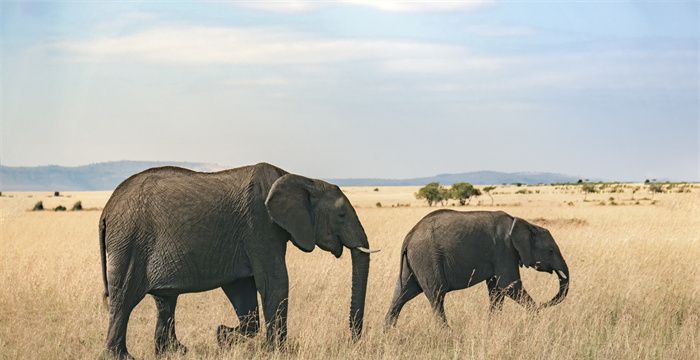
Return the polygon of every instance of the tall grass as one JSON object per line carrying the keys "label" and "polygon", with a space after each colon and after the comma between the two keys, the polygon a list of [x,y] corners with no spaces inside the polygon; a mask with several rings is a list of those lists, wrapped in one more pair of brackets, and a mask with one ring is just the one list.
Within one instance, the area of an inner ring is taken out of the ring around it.
{"label": "tall grass", "polygon": [[[352,344],[347,323],[350,297],[351,265],[347,252],[339,260],[319,249],[308,255],[290,246],[287,257],[290,277],[289,350],[270,354],[262,346],[264,332],[252,340],[224,351],[217,347],[214,331],[218,324],[236,325],[235,313],[221,290],[180,296],[176,319],[178,338],[191,350],[186,359],[293,359],[420,358],[443,359],[697,359],[700,337],[700,266],[700,204],[697,187],[693,193],[657,194],[656,205],[604,206],[582,202],[580,194],[569,194],[541,186],[541,194],[533,194],[519,207],[470,207],[462,210],[500,209],[528,219],[546,220],[569,265],[572,279],[569,296],[563,303],[533,316],[508,299],[502,313],[489,317],[485,284],[449,294],[445,305],[450,328],[443,328],[432,316],[423,294],[406,305],[395,329],[383,331],[383,319],[390,301],[399,266],[398,261],[401,243],[408,230],[423,216],[432,210],[411,199],[417,188],[352,188],[344,189],[357,208],[373,248],[384,250],[372,255],[364,334],[360,342]],[[109,313],[102,303],[97,228],[98,212],[28,212],[35,200],[24,195],[0,198],[0,285],[0,359],[60,359],[95,358],[102,352]],[[127,342],[131,353],[141,359],[154,359],[153,344],[156,310],[152,299],[146,297],[131,315]],[[523,283],[536,300],[544,301],[557,292],[557,282],[554,276],[523,269]],[[518,202],[514,187],[499,187],[499,194],[493,194],[496,205]],[[86,206],[103,206],[109,193],[80,194]],[[385,203],[411,203],[411,207],[375,207],[378,201]],[[49,209],[59,204],[49,197],[41,199]],[[605,200],[606,195],[590,194],[589,200]]]}

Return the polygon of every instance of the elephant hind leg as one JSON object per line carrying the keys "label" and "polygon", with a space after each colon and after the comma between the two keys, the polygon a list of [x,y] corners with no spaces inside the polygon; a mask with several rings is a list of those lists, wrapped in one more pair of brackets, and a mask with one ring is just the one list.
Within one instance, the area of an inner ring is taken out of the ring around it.
{"label": "elephant hind leg", "polygon": [[443,267],[441,261],[439,260],[435,262],[424,263],[422,268],[427,270],[413,273],[416,275],[417,281],[423,292],[428,299],[433,311],[439,318],[446,327],[447,325],[447,321],[444,308],[444,299],[446,294],[449,290],[444,273]]}
{"label": "elephant hind leg", "polygon": [[175,311],[177,300],[177,295],[173,296],[161,296],[153,295],[158,313],[157,322],[155,333],[155,351],[156,355],[160,355],[166,352],[175,352],[183,354],[187,353],[187,348],[178,341],[175,331]]}
{"label": "elephant hind leg", "polygon": [[447,321],[444,306],[444,301],[447,291],[440,288],[427,292],[424,292],[430,303],[433,311],[438,317],[441,321],[444,326],[447,326]]}
{"label": "elephant hind leg", "polygon": [[242,337],[252,337],[258,333],[260,325],[259,310],[257,298],[257,289],[253,277],[240,279],[222,287],[223,290],[233,306],[239,320],[239,327],[231,328],[221,324],[217,329],[217,339],[220,346],[230,345],[238,339]]}
{"label": "elephant hind leg", "polygon": [[407,279],[404,283],[400,277],[397,282],[392,302],[389,310],[385,318],[385,327],[391,327],[395,326],[399,315],[404,305],[412,299],[422,292],[422,290],[413,274],[409,274]]}
{"label": "elephant hind leg", "polygon": [[133,261],[117,263],[108,274],[110,319],[109,321],[105,355],[109,358],[124,359],[134,359],[127,350],[126,341],[126,336],[129,318],[132,311],[136,306],[145,296],[147,292],[143,288],[145,281],[140,278],[135,278],[135,274],[142,274],[142,271],[136,271],[134,265]]}

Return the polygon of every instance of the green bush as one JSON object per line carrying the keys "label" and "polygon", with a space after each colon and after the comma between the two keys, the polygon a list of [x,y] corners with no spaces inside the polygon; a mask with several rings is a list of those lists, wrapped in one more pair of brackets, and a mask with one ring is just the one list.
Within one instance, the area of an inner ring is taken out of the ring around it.
{"label": "green bush", "polygon": [[429,206],[431,206],[435,203],[441,199],[441,190],[443,187],[437,182],[432,182],[421,188],[419,190],[414,196],[418,199],[425,199],[428,203]]}
{"label": "green bush", "polygon": [[78,201],[72,206],[71,211],[79,211],[83,210],[82,204],[81,201]]}
{"label": "green bush", "polygon": [[465,182],[461,182],[453,184],[450,190],[451,198],[458,200],[459,204],[463,206],[472,197],[481,195],[481,190],[474,188],[472,184]]}
{"label": "green bush", "polygon": [[33,211],[40,211],[44,210],[43,202],[42,201],[38,201],[34,206],[32,210]]}
{"label": "green bush", "polygon": [[381,208],[382,207],[382,203],[381,202],[377,202],[375,205],[377,206],[375,207]]}
{"label": "green bush", "polygon": [[59,197],[60,196],[60,192],[59,191],[55,191],[54,193],[54,197]]}
{"label": "green bush", "polygon": [[66,211],[66,207],[62,206],[63,205],[58,205],[55,209],[54,207],[54,211]]}

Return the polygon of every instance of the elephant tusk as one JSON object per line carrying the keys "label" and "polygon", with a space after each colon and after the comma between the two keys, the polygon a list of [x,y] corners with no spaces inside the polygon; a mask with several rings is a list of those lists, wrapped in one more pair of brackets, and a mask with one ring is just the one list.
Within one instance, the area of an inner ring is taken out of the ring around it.
{"label": "elephant tusk", "polygon": [[567,279],[567,277],[564,272],[560,270],[556,270],[557,273],[561,278],[566,279]]}
{"label": "elephant tusk", "polygon": [[372,250],[362,247],[356,247],[356,249],[360,251],[368,254],[375,253],[381,251],[380,249],[376,250]]}

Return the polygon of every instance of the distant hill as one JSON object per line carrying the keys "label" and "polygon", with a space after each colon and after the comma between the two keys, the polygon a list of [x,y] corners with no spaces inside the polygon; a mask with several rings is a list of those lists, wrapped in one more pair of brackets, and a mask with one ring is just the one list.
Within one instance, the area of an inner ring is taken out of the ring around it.
{"label": "distant hill", "polygon": [[467,182],[478,185],[493,184],[509,184],[513,183],[534,184],[542,184],[576,182],[580,177],[576,177],[557,173],[537,172],[516,172],[512,173],[492,171],[476,171],[453,174],[441,174],[429,177],[424,177],[404,179],[386,179],[368,178],[346,179],[329,179],[329,182],[342,186],[411,186],[424,185],[431,182],[438,182],[444,185],[451,185],[458,182]]}
{"label": "distant hill", "polygon": [[72,167],[57,166],[53,165],[32,167],[16,167],[0,166],[0,191],[69,191],[92,190],[112,190],[120,183],[131,175],[152,167],[169,166],[176,166],[199,171],[216,171],[222,169],[219,165],[185,162],[124,161],[115,161]]}
{"label": "distant hill", "polygon": [[[72,167],[57,166],[17,167],[0,166],[0,191],[69,191],[92,190],[112,190],[121,182],[132,175],[149,168],[163,166],[177,166],[198,171],[217,171],[225,168],[218,165],[202,163],[184,162],[121,161],[120,161],[115,161]],[[438,182],[444,185],[450,185],[457,182],[467,182],[480,185],[488,184],[519,183],[527,184],[576,182],[579,178],[571,176],[553,173],[535,172],[521,172],[511,173],[491,171],[479,171],[454,174],[440,174],[436,176],[405,179],[354,178],[327,179],[329,182],[342,186],[403,186],[424,185],[431,182]]]}

